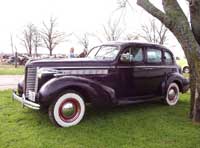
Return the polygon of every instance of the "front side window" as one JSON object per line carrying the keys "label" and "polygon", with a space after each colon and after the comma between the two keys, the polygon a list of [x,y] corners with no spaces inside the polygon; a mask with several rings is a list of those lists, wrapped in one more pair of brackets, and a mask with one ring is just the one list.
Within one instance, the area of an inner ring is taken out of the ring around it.
{"label": "front side window", "polygon": [[167,64],[172,64],[173,62],[171,54],[168,52],[164,52],[164,57],[166,65]]}
{"label": "front side window", "polygon": [[89,53],[87,57],[91,59],[104,60],[114,60],[118,54],[119,52],[119,48],[116,46],[99,46],[94,48],[89,52]]}
{"label": "front side window", "polygon": [[147,50],[147,62],[150,63],[161,63],[162,61],[162,54],[161,50],[149,48]]}
{"label": "front side window", "polygon": [[131,47],[130,49],[129,47],[125,53],[123,53],[123,55],[122,59],[123,57],[127,59],[127,61],[132,62],[142,62],[144,58],[143,56],[143,52],[142,48],[136,47],[135,48]]}

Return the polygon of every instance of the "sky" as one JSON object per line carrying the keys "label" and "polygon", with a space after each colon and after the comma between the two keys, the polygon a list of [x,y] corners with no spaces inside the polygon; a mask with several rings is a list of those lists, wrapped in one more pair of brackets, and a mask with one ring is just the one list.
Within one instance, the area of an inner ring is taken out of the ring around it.
{"label": "sky", "polygon": [[[77,0],[4,0],[6,1],[1,0],[0,11],[0,53],[11,53],[10,36],[13,35],[13,41],[15,46],[19,52],[26,52],[25,48],[21,44],[20,38],[22,38],[22,32],[25,27],[28,23],[32,23],[41,28],[42,26],[42,22],[47,22],[51,16],[57,18],[58,27],[57,29],[67,34],[72,32],[81,37],[85,32],[93,33],[101,35],[102,31],[102,26],[108,22],[109,18],[117,18],[121,13],[121,11],[114,11],[118,8],[117,0],[83,0],[85,1]],[[143,24],[152,17],[137,5],[135,0],[130,0],[132,6],[127,8],[125,17],[123,17],[121,23],[126,33],[136,32],[140,30],[141,24]],[[79,52],[84,48],[79,45],[77,40],[75,37],[71,37],[69,41],[63,43],[54,49],[53,53],[68,53],[71,46],[75,47],[75,52]],[[170,38],[167,45],[176,55],[183,56],[183,53],[180,46],[177,42],[175,38],[170,34]],[[162,9],[161,5],[161,1],[155,0],[151,0],[157,7]],[[91,38],[90,44],[90,48],[95,45],[100,43],[96,40]],[[187,5],[181,1],[181,5],[187,15]],[[44,48],[40,48],[38,53],[48,53],[48,50]]]}

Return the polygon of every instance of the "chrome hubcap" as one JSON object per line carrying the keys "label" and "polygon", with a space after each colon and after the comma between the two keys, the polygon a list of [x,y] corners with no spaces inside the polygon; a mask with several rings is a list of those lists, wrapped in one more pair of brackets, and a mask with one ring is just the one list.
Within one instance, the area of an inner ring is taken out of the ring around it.
{"label": "chrome hubcap", "polygon": [[177,97],[177,93],[175,89],[173,88],[169,90],[168,94],[169,100],[174,101],[175,101]]}
{"label": "chrome hubcap", "polygon": [[59,115],[62,121],[63,120],[65,122],[72,122],[76,120],[80,114],[80,105],[78,101],[76,99],[72,98],[67,98],[69,99],[64,100],[61,104],[59,108]]}
{"label": "chrome hubcap", "polygon": [[189,73],[189,69],[187,69],[189,68],[185,69],[185,73]]}
{"label": "chrome hubcap", "polygon": [[67,103],[62,106],[61,112],[62,110],[62,115],[66,117],[70,117],[73,116],[76,111],[74,104],[70,102]]}

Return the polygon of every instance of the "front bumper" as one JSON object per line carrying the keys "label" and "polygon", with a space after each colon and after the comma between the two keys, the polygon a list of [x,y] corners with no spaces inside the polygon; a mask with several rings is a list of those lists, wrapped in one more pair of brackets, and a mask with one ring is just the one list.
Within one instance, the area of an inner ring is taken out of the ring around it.
{"label": "front bumper", "polygon": [[17,91],[13,91],[12,96],[13,99],[18,101],[22,103],[22,105],[32,109],[39,110],[40,109],[40,105],[36,103],[26,100],[24,95],[23,93],[22,97],[18,96],[16,92]]}

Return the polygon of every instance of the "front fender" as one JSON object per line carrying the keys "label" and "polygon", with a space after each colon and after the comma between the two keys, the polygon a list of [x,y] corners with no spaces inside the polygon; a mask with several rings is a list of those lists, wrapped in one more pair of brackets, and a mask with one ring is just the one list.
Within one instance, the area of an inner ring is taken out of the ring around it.
{"label": "front fender", "polygon": [[58,97],[59,94],[67,90],[74,89],[76,89],[76,91],[83,90],[88,94],[90,98],[93,105],[98,106],[106,106],[116,102],[115,97],[115,91],[111,88],[101,84],[95,81],[81,77],[71,76],[64,76],[62,77],[56,77],[50,80],[43,85],[40,89],[38,95],[39,93],[39,102],[43,104],[48,105],[54,100]]}

